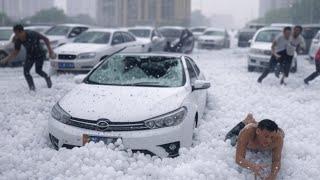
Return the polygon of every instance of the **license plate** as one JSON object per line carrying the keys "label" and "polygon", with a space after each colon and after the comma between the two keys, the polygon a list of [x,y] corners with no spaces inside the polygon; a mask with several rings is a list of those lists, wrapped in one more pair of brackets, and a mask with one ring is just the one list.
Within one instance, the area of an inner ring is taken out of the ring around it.
{"label": "license plate", "polygon": [[61,68],[74,68],[74,63],[58,63],[58,67]]}
{"label": "license plate", "polygon": [[108,137],[96,136],[86,135],[87,134],[83,135],[83,143],[85,144],[91,142],[97,143],[101,141],[105,144],[107,145],[113,143],[114,143],[120,138],[118,137]]}

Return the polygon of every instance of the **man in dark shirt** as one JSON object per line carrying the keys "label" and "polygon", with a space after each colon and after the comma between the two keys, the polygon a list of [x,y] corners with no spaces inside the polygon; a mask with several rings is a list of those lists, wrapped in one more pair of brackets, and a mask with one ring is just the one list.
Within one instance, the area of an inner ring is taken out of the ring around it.
{"label": "man in dark shirt", "polygon": [[40,40],[44,41],[48,49],[50,58],[54,58],[55,55],[50,45],[48,38],[37,32],[23,29],[25,28],[21,25],[14,25],[13,30],[15,35],[13,40],[15,49],[12,53],[1,61],[2,64],[7,64],[17,56],[20,50],[22,45],[26,48],[26,57],[23,68],[25,77],[28,84],[30,90],[34,91],[35,87],[32,76],[30,75],[30,71],[34,63],[35,65],[35,72],[45,79],[47,84],[48,88],[51,88],[52,84],[50,77],[42,70],[45,57],[45,52],[40,44]]}

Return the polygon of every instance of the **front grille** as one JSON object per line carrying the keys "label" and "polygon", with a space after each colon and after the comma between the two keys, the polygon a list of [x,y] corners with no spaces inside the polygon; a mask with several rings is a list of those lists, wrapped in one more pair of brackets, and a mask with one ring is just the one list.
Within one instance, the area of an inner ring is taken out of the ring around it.
{"label": "front grille", "polygon": [[106,128],[99,128],[98,124],[97,126],[98,120],[96,121],[88,120],[77,118],[72,117],[69,121],[68,124],[69,125],[85,129],[94,130],[103,132],[116,131],[130,131],[147,130],[150,128],[146,127],[143,121],[137,122],[113,122],[109,121],[108,124],[110,125]]}
{"label": "front grille", "polygon": [[66,54],[59,54],[58,57],[58,59],[65,60],[72,60],[76,59],[77,56],[76,55]]}

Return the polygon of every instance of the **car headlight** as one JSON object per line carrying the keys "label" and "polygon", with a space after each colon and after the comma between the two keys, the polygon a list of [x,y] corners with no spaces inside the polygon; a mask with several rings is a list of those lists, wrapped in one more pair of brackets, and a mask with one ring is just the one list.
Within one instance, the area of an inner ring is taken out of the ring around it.
{"label": "car headlight", "polygon": [[91,52],[87,53],[82,53],[78,55],[78,59],[86,59],[95,58],[96,54],[95,52]]}
{"label": "car headlight", "polygon": [[186,107],[182,107],[172,112],[156,117],[145,121],[145,126],[151,129],[156,129],[161,128],[174,126],[178,125],[183,121],[186,116],[187,112],[187,108]]}
{"label": "car headlight", "polygon": [[59,41],[57,40],[53,40],[55,41],[51,41],[50,44],[53,48],[54,47],[58,46]]}
{"label": "car headlight", "polygon": [[71,117],[68,113],[63,110],[57,102],[53,107],[51,112],[51,116],[55,119],[65,124],[67,124]]}

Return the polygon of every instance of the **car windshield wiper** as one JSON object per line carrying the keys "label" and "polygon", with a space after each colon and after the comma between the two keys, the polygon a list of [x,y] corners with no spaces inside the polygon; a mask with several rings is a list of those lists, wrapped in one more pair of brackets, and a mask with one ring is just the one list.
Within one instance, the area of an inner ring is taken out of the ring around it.
{"label": "car windshield wiper", "polygon": [[159,82],[136,82],[138,83],[133,83],[128,85],[135,86],[142,86],[157,87],[171,87],[169,86],[163,85],[159,85],[158,86]]}

